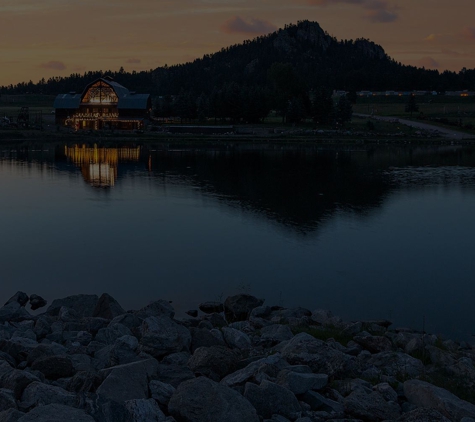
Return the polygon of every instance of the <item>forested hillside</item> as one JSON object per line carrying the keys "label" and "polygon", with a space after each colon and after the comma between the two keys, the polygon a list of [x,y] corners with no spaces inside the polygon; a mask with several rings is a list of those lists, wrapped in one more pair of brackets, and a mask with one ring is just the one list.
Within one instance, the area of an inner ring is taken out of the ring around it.
{"label": "forested hillside", "polygon": [[459,72],[439,71],[403,65],[390,58],[380,46],[366,39],[338,40],[326,33],[316,22],[304,21],[290,25],[271,34],[228,47],[188,63],[141,72],[109,71],[93,71],[45,80],[0,87],[0,93],[32,93],[55,94],[73,91],[81,92],[86,84],[104,75],[108,75],[121,84],[137,92],[150,93],[156,98],[155,105],[157,116],[178,115],[185,118],[192,118],[212,116],[237,120],[256,121],[266,116],[270,108],[276,110],[284,117],[305,115],[318,113],[315,109],[328,107],[328,93],[335,89],[348,91],[369,90],[383,91],[388,90],[428,90],[441,92],[447,90],[475,89],[475,69],[464,69]]}

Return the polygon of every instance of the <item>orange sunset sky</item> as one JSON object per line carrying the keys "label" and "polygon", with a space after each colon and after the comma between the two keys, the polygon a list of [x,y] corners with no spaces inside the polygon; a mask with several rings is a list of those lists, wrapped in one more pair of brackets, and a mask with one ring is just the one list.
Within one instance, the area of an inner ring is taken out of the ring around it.
{"label": "orange sunset sky", "polygon": [[306,19],[316,21],[330,34],[339,39],[368,38],[381,45],[391,57],[403,63],[442,70],[448,69],[459,71],[462,67],[475,68],[475,0],[113,0],[0,0],[0,85],[32,80],[36,83],[41,77],[60,76],[91,70],[117,70],[122,66],[128,71],[148,70],[161,66],[186,62],[229,45],[267,33],[285,25]]}

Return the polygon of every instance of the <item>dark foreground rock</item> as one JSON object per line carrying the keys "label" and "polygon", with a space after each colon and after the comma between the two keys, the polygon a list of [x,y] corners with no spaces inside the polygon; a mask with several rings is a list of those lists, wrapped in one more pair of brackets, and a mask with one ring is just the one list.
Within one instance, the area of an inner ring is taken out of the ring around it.
{"label": "dark foreground rock", "polygon": [[[34,421],[159,422],[354,422],[359,421],[382,422],[475,422],[475,405],[463,399],[474,400],[475,380],[475,348],[467,343],[457,343],[407,329],[391,330],[388,321],[345,321],[328,311],[263,305],[263,301],[245,293],[227,298],[224,303],[208,302],[200,304],[201,316],[194,312],[183,320],[175,318],[175,311],[167,300],[155,300],[137,311],[125,311],[111,295],[77,295],[55,300],[44,314],[33,316],[25,310],[29,295],[18,291],[0,310],[0,422]],[[45,299],[32,294],[29,298],[32,308],[44,304]]]}

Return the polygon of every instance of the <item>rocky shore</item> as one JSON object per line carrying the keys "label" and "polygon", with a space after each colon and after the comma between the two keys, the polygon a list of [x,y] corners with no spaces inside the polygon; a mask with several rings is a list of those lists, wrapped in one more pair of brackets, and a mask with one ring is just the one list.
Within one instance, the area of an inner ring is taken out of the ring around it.
{"label": "rocky shore", "polygon": [[207,302],[188,312],[189,317],[177,321],[172,304],[163,300],[155,301],[136,311],[126,311],[109,295],[78,295],[56,300],[41,315],[31,315],[26,308],[39,309],[47,304],[41,296],[17,292],[0,310],[0,422],[94,422],[260,422],[313,422],[402,421],[406,422],[475,421],[475,349],[467,343],[459,343],[405,328],[392,328],[389,321],[344,321],[325,310],[266,306],[263,300],[244,294],[228,297],[223,303]]}

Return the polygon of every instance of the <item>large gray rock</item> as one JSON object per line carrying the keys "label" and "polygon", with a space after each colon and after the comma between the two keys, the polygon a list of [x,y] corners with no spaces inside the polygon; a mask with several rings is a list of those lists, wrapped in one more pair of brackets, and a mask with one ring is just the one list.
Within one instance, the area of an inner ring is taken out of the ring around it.
{"label": "large gray rock", "polygon": [[211,333],[209,329],[191,327],[189,330],[192,336],[191,349],[192,352],[201,347],[221,346],[225,346],[225,343],[223,339],[216,336]]}
{"label": "large gray rock", "polygon": [[360,362],[365,361],[361,368],[374,366],[380,370],[386,375],[398,377],[400,376],[408,378],[414,378],[421,375],[424,370],[424,365],[420,360],[401,352],[383,352],[364,357],[363,353],[357,358]]}
{"label": "large gray rock", "polygon": [[140,346],[141,350],[157,358],[161,358],[169,354],[182,351],[188,351],[191,344],[191,334],[187,328],[178,324],[165,315],[160,317],[149,317],[145,319],[141,327],[142,335],[140,342]]}
{"label": "large gray rock", "polygon": [[215,302],[210,301],[202,303],[199,305],[199,309],[206,314],[219,313],[224,311],[224,305],[220,302]]}
{"label": "large gray rock", "polygon": [[326,374],[330,376],[339,375],[344,375],[351,368],[354,358],[346,354],[331,347],[323,341],[317,339],[306,333],[300,333],[292,338],[281,350],[282,356],[291,364],[296,365],[300,364],[310,366],[314,372]]}
{"label": "large gray rock", "polygon": [[18,362],[25,360],[26,356],[34,349],[38,346],[37,342],[31,339],[18,337],[13,339],[0,341],[0,351],[4,352],[8,354],[12,357]]}
{"label": "large gray rock", "polygon": [[141,319],[145,319],[149,317],[160,317],[165,316],[169,318],[173,318],[175,316],[175,312],[172,306],[168,301],[163,300],[155,301],[135,312],[135,315]]}
{"label": "large gray rock", "polygon": [[417,380],[409,380],[404,383],[404,394],[409,402],[417,406],[436,410],[445,415],[450,415],[450,419],[459,420],[465,417],[475,417],[475,405],[460,399],[458,397],[446,390],[423,381]]}
{"label": "large gray rock", "polygon": [[48,344],[40,344],[28,353],[27,362],[30,367],[36,360],[54,356],[63,356],[67,354],[67,348],[59,344],[55,343]]}
{"label": "large gray rock", "polygon": [[364,348],[372,353],[377,353],[384,352],[392,350],[392,345],[391,341],[387,338],[382,336],[373,336],[356,336],[352,339],[359,344]]}
{"label": "large gray rock", "polygon": [[240,294],[238,295],[227,297],[224,303],[224,310],[227,322],[243,321],[248,319],[252,310],[257,307],[262,305],[265,301],[263,300],[247,294]]}
{"label": "large gray rock", "polygon": [[157,374],[158,368],[158,362],[154,359],[149,359],[124,365],[120,365],[112,368],[105,369],[100,372],[105,378],[101,385],[97,388],[97,394],[107,399],[114,401],[124,401],[136,399],[149,398],[149,390],[148,385],[150,380]]}
{"label": "large gray rock", "polygon": [[328,375],[324,374],[304,373],[296,372],[290,369],[284,369],[279,374],[277,378],[276,383],[288,389],[297,395],[306,393],[309,390],[320,390],[326,387],[328,383]]}
{"label": "large gray rock", "polygon": [[322,411],[329,412],[343,413],[345,407],[340,403],[336,401],[323,396],[317,392],[313,391],[309,391],[304,394],[301,398],[303,402],[307,403],[313,410],[318,410]]}
{"label": "large gray rock", "polygon": [[18,420],[18,422],[63,422],[67,421],[82,422],[95,422],[93,418],[87,414],[82,410],[59,404],[49,404],[51,405],[41,406],[34,409]]}
{"label": "large gray rock", "polygon": [[274,414],[278,414],[293,420],[300,416],[301,407],[294,393],[283,387],[267,380],[264,380],[259,386],[252,383],[246,383],[244,393],[244,397],[247,398],[257,411],[258,415],[264,418],[270,418]]}
{"label": "large gray rock", "polygon": [[77,403],[76,395],[67,391],[62,388],[55,386],[44,384],[40,382],[33,382],[27,386],[23,392],[21,399],[23,409],[24,408],[31,408],[55,403],[73,407],[75,407]]}
{"label": "large gray rock", "polygon": [[0,362],[0,388],[4,388],[12,391],[16,399],[20,399],[24,389],[30,384],[35,381],[40,381],[40,379],[34,375],[29,372],[11,368],[10,365],[5,362]]}
{"label": "large gray rock", "polygon": [[226,342],[228,346],[234,349],[238,349],[245,350],[251,348],[251,340],[247,334],[239,330],[233,328],[227,327],[223,327],[222,331]]}
{"label": "large gray rock", "polygon": [[156,380],[152,380],[149,384],[150,391],[151,397],[155,400],[160,404],[164,406],[168,406],[170,399],[175,392],[176,388],[169,384]]}
{"label": "large gray rock", "polygon": [[185,381],[195,378],[194,373],[187,366],[183,366],[174,364],[159,364],[157,374],[154,378],[155,379],[160,381],[171,385],[176,388]]}
{"label": "large gray rock", "polygon": [[47,357],[36,359],[33,363],[31,367],[32,369],[40,372],[48,379],[52,380],[56,380],[60,378],[64,378],[72,376],[74,372],[74,368],[72,362],[68,357],[64,356],[47,356]]}
{"label": "large gray rock", "polygon": [[3,411],[10,409],[16,409],[17,407],[15,397],[13,391],[8,389],[0,388],[0,412]]}
{"label": "large gray rock", "polygon": [[157,403],[154,399],[137,399],[133,400],[125,401],[125,405],[129,412],[131,417],[130,422],[166,422],[166,417],[159,407]]}
{"label": "large gray rock", "polygon": [[265,379],[277,377],[278,373],[283,369],[289,366],[287,362],[279,354],[275,354],[250,363],[245,367],[230,374],[221,380],[221,384],[231,387],[237,387],[249,382],[259,383]]}
{"label": "large gray rock", "polygon": [[211,347],[202,347],[197,349],[187,364],[194,373],[206,376],[216,381],[220,381],[222,377],[223,377],[230,373],[235,369],[237,356],[233,351],[221,346],[215,346]]}
{"label": "large gray rock", "polygon": [[288,325],[274,324],[261,328],[261,334],[260,343],[268,347],[269,347],[282,342],[283,341],[289,340],[295,336]]}
{"label": "large gray rock", "polygon": [[29,299],[30,305],[31,310],[36,310],[42,307],[46,306],[47,302],[44,298],[38,295],[34,294],[32,294]]}
{"label": "large gray rock", "polygon": [[[452,422],[448,419],[439,412],[433,409],[422,408],[418,408],[407,413],[397,419],[397,422]],[[462,419],[460,422],[464,422]]]}
{"label": "large gray rock", "polygon": [[92,317],[95,309],[97,305],[99,299],[97,295],[91,295],[82,294],[78,295],[69,296],[65,298],[59,299],[54,300],[51,305],[47,308],[46,313],[55,316],[59,315],[60,309],[63,307],[70,309],[80,318],[85,317]]}
{"label": "large gray rock", "polygon": [[26,414],[22,412],[12,408],[7,410],[0,412],[0,422],[17,422],[21,417],[25,415]]}
{"label": "large gray rock", "polygon": [[394,420],[400,416],[400,408],[398,404],[394,402],[386,402],[382,396],[382,395],[375,391],[369,392],[361,388],[354,391],[348,396],[345,398],[344,403],[346,412],[357,417],[361,418],[366,421],[371,421]]}
{"label": "large gray rock", "polygon": [[126,313],[126,312],[117,301],[113,297],[106,293],[101,295],[93,312],[93,317],[98,317],[112,320],[114,318],[121,315]]}
{"label": "large gray rock", "polygon": [[31,316],[28,312],[19,302],[13,301],[0,308],[0,322],[11,321],[20,321],[31,318]]}
{"label": "large gray rock", "polygon": [[29,299],[28,295],[26,293],[19,291],[9,299],[5,304],[6,305],[13,303],[17,303],[21,305],[19,306],[25,306]]}
{"label": "large gray rock", "polygon": [[200,377],[183,383],[179,386],[177,390],[170,400],[168,408],[170,413],[177,420],[181,422],[251,422],[260,422],[255,409],[242,395],[240,395],[237,391],[217,383],[204,377]]}
{"label": "large gray rock", "polygon": [[105,328],[101,328],[96,335],[95,341],[106,344],[110,345],[115,343],[115,341],[121,337],[126,336],[131,336],[132,334],[131,330],[123,324],[117,323],[109,326]]}

